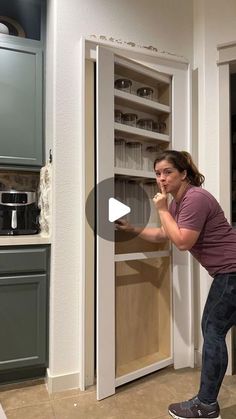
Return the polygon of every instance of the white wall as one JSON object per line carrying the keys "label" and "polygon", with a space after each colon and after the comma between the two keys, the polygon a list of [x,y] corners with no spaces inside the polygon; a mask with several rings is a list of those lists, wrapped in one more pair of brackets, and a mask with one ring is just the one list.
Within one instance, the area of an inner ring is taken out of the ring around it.
{"label": "white wall", "polygon": [[[202,172],[206,176],[205,187],[219,200],[219,167],[221,163],[221,157],[219,154],[219,82],[217,62],[218,58],[217,45],[236,40],[235,28],[236,12],[236,4],[235,0],[194,0],[194,49],[193,68],[198,70],[198,101],[199,105],[198,126],[198,164]],[[198,283],[199,309],[200,315],[211,283],[211,279],[201,267],[200,272],[200,282]],[[201,350],[201,346],[202,340],[200,330],[200,322],[198,318],[198,349]],[[224,202],[220,203],[224,206]]]}
{"label": "white wall", "polygon": [[151,45],[161,51],[166,51],[172,54],[182,55],[192,61],[193,24],[192,20],[193,0],[126,0],[48,0],[47,71],[46,81],[47,85],[47,102],[46,137],[49,144],[53,142],[54,191],[53,196],[54,206],[50,306],[50,350],[49,377],[51,381],[51,389],[70,387],[78,384],[79,362],[79,269],[80,265],[79,256],[80,237],[78,208],[80,195],[78,174],[80,162],[79,147],[79,100],[78,81],[79,67],[78,44],[80,37],[95,34],[147,46]]}

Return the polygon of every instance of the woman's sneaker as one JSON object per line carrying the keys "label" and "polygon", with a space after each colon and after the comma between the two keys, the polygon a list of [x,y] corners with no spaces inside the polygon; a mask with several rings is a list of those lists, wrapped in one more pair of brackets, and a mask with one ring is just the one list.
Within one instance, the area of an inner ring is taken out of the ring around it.
{"label": "woman's sneaker", "polygon": [[178,419],[221,419],[220,413],[220,409],[218,403],[216,402],[212,404],[207,404],[203,403],[199,400],[197,396],[185,402],[171,404],[169,407],[169,413],[173,418]]}

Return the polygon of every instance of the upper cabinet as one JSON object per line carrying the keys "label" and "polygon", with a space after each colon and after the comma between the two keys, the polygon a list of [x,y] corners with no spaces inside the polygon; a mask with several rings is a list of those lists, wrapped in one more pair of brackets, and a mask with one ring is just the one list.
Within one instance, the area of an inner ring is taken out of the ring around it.
{"label": "upper cabinet", "polygon": [[8,30],[4,31],[4,27],[0,32],[8,34],[7,33],[11,36],[29,39],[38,41],[42,41],[44,37],[44,27],[45,5],[45,0],[1,0],[0,11],[0,21],[3,25],[7,26]]}
{"label": "upper cabinet", "polygon": [[0,159],[0,166],[4,168],[27,168],[36,169],[41,167],[44,162],[43,127],[43,31],[44,2],[39,0],[30,1],[22,0],[17,0],[9,2],[5,0],[1,2],[0,11],[0,28],[2,32],[0,36],[0,123],[1,129],[0,142],[1,146]]}
{"label": "upper cabinet", "polygon": [[42,123],[42,51],[35,48],[28,48],[11,44],[4,44],[0,42],[0,88],[1,92],[0,99],[0,122],[1,130],[0,141],[1,145],[0,160],[1,165],[37,166],[42,166],[43,160]]}

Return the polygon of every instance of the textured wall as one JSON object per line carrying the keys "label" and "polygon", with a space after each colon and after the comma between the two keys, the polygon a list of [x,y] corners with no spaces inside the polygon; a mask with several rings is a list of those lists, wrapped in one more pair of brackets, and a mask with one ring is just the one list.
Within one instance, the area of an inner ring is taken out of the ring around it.
{"label": "textured wall", "polygon": [[77,373],[79,369],[80,353],[79,328],[80,324],[79,311],[79,300],[80,262],[79,258],[80,244],[79,218],[80,188],[79,169],[81,162],[79,151],[79,127],[78,123],[80,110],[78,83],[79,79],[79,61],[78,44],[81,36],[92,35],[110,37],[147,46],[151,45],[161,51],[167,51],[172,54],[182,55],[191,60],[193,35],[192,28],[192,0],[149,0],[145,1],[87,0],[49,0],[48,5],[48,24],[47,43],[46,138],[48,143],[53,142],[53,218],[51,283],[50,296],[51,300],[50,321],[50,374],[56,376]]}

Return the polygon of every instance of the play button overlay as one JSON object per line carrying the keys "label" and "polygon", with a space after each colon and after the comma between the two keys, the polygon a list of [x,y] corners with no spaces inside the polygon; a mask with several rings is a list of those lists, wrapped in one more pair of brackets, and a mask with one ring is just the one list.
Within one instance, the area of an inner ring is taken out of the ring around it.
{"label": "play button overlay", "polygon": [[129,213],[130,213],[131,210],[129,206],[126,205],[114,198],[109,198],[109,208],[108,217],[110,222],[113,222],[123,217]]}
{"label": "play button overlay", "polygon": [[119,177],[105,179],[93,188],[89,194],[86,201],[86,217],[89,225],[95,234],[108,241],[126,241],[134,238],[138,233],[130,233],[119,230],[119,226],[116,225],[116,221],[121,219],[126,220],[129,224],[139,227],[139,233],[150,221],[150,216],[155,210],[152,199],[157,190],[155,182],[150,180],[138,182],[129,178]]}

